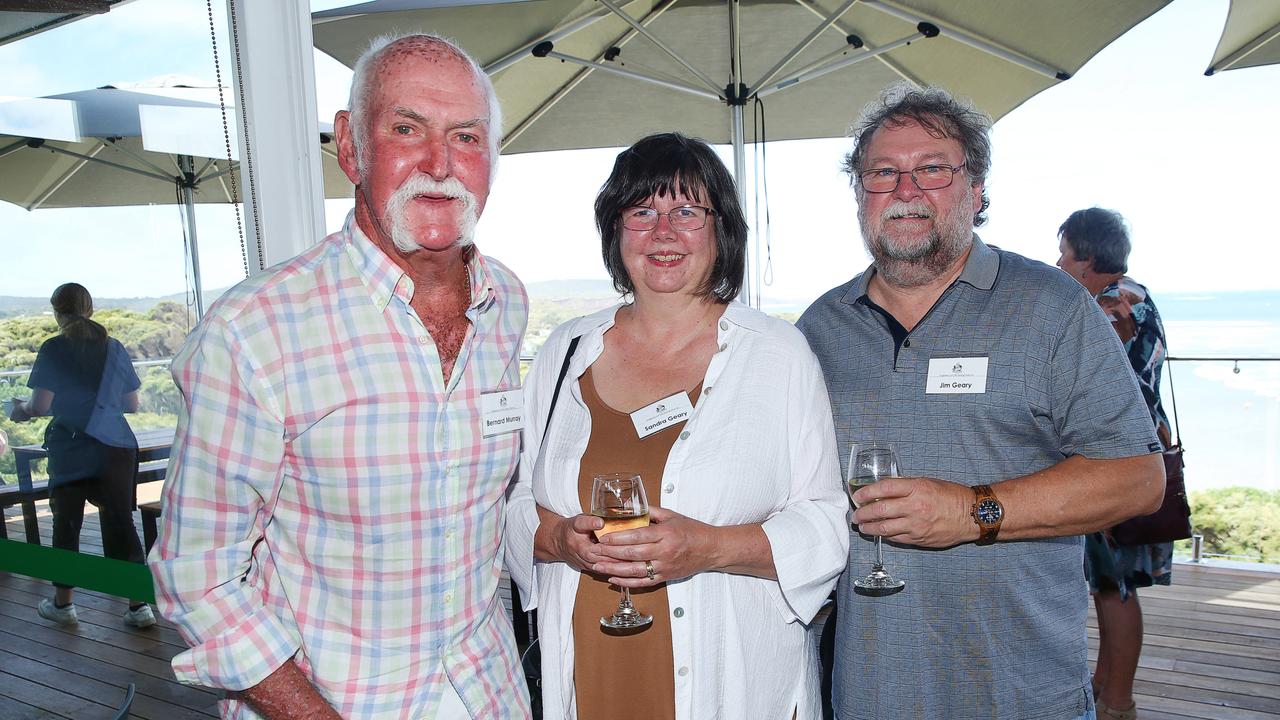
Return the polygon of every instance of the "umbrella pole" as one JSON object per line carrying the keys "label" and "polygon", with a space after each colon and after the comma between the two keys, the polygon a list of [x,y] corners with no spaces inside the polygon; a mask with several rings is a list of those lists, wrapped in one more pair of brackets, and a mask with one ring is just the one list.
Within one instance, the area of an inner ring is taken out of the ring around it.
{"label": "umbrella pole", "polygon": [[[744,117],[743,106],[739,104],[731,104],[731,137],[733,156],[734,172],[739,202],[745,214],[747,207],[745,146],[744,137]],[[750,253],[747,260],[748,270],[745,287],[747,305],[759,308],[760,303],[758,242],[755,242],[754,258]],[[749,233],[748,238],[749,245],[753,244]],[[753,222],[758,223],[758,217]]]}
{"label": "umbrella pole", "polygon": [[192,269],[195,306],[197,320],[201,319],[204,313],[203,294],[198,251],[194,193],[195,184],[194,163],[190,155],[179,155],[177,157],[182,176],[177,180],[181,193],[188,245],[188,254]]}

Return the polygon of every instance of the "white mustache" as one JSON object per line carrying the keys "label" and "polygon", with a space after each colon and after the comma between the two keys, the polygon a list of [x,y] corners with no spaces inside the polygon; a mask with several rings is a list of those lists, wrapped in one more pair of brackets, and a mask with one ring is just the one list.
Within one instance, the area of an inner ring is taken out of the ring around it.
{"label": "white mustache", "polygon": [[933,215],[928,206],[920,202],[896,202],[882,210],[881,219],[883,221],[905,217],[913,215],[931,219]]}
{"label": "white mustache", "polygon": [[411,252],[420,248],[419,244],[402,225],[405,209],[417,195],[433,195],[459,200],[463,205],[463,223],[459,240],[464,245],[470,244],[477,217],[478,199],[455,176],[438,181],[426,175],[417,174],[409,176],[388,200],[386,206],[387,215],[392,219],[392,241],[403,252]]}

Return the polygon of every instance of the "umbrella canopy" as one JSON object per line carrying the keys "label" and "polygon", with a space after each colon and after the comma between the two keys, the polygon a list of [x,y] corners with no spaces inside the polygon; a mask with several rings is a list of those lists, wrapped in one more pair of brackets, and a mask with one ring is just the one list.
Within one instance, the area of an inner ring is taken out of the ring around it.
{"label": "umbrella canopy", "polygon": [[1232,0],[1224,28],[1212,61],[1204,75],[1212,75],[1218,71],[1245,68],[1280,63],[1280,0]]}
{"label": "umbrella canopy", "polygon": [[842,136],[863,105],[895,79],[943,86],[999,118],[1036,93],[1067,78],[1109,42],[1163,6],[1168,0],[1041,0],[1009,0],[963,4],[948,0],[633,0],[542,0],[475,4],[448,0],[382,0],[312,15],[315,46],[350,66],[372,37],[390,31],[425,31],[453,38],[474,55],[493,77],[506,117],[503,153],[628,145],[647,132],[677,128],[715,143],[744,141],[735,112],[758,99],[766,108],[767,140]]}
{"label": "umbrella canopy", "polygon": [[[230,164],[223,132],[223,118],[216,88],[173,85],[160,81],[133,86],[110,86],[34,99],[0,102],[0,199],[29,209],[136,205],[175,202],[175,191],[183,186],[191,188],[193,203],[231,203],[230,185],[227,175],[238,163],[238,148],[232,143]],[[352,197],[352,186],[335,161],[332,149],[326,149],[324,167],[325,195],[332,198]],[[318,123],[318,138],[324,148],[333,148],[331,125]],[[234,109],[229,107],[227,117],[232,138],[236,133]],[[180,166],[186,156],[194,163],[189,178]],[[231,89],[223,89],[227,102],[231,102]],[[237,182],[241,197],[244,193],[243,183]]]}
{"label": "umbrella canopy", "polygon": [[89,15],[104,13],[127,0],[7,0],[3,4],[4,11],[0,13],[0,45],[12,42],[73,22]]}
{"label": "umbrella canopy", "polygon": [[[203,314],[203,296],[200,276],[194,205],[201,202],[228,203],[233,200],[229,175],[238,169],[235,143],[228,149],[227,136],[236,136],[234,109],[223,112],[217,89],[162,80],[126,87],[111,86],[43,98],[0,101],[0,198],[28,209],[115,206],[163,203],[182,205],[198,317]],[[338,166],[333,149],[322,153],[326,197],[352,197],[353,187]],[[333,148],[331,126],[320,123],[318,136],[323,147]],[[243,181],[237,181],[240,199],[247,193]],[[229,103],[230,89],[222,93]]]}

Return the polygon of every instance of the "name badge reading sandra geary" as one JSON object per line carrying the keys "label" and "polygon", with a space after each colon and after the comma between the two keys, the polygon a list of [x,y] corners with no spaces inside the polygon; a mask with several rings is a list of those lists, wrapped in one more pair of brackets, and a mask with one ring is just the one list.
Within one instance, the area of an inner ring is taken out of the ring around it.
{"label": "name badge reading sandra geary", "polygon": [[926,387],[926,394],[983,394],[986,390],[989,357],[961,357],[957,358],[930,358]]}
{"label": "name badge reading sandra geary", "polygon": [[481,393],[481,428],[483,437],[491,437],[499,434],[521,430],[523,419],[523,394],[520,388],[510,390]]}
{"label": "name badge reading sandra geary", "polygon": [[666,427],[685,421],[690,417],[693,408],[687,392],[681,391],[634,412],[630,416],[638,435],[642,439],[659,431]]}

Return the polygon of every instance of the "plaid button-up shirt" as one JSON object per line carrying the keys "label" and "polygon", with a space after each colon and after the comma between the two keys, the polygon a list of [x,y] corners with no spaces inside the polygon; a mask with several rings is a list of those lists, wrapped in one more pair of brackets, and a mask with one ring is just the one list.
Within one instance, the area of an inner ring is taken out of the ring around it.
{"label": "plaid button-up shirt", "polygon": [[[527,717],[530,711],[508,618],[498,598],[505,489],[517,462],[520,432],[481,436],[481,394],[519,387],[519,348],[527,320],[527,295],[516,277],[502,265],[475,252],[469,264],[473,301],[466,314],[472,324],[448,384],[432,338],[408,303],[414,288],[409,277],[364,236],[350,216],[345,227],[302,255],[229,290],[212,309],[171,365],[184,399],[163,499],[164,522],[151,561],[159,607],[193,646],[172,660],[178,680],[231,690],[252,687],[291,657],[345,718],[430,718],[450,682],[475,718]],[[257,718],[248,706],[235,699],[224,702],[223,717]]]}

